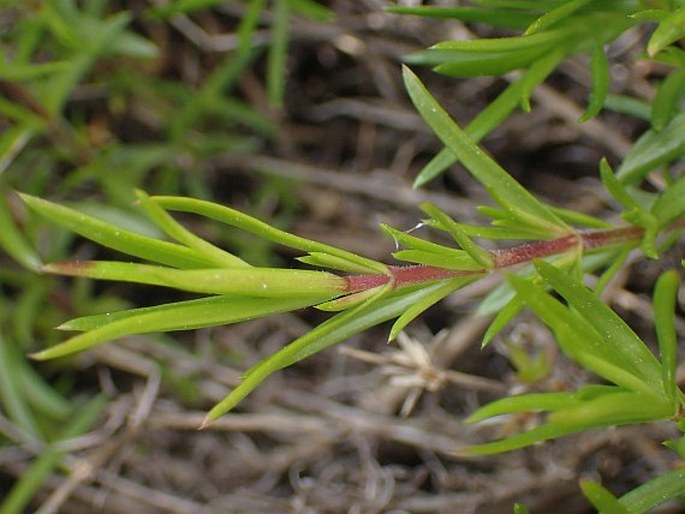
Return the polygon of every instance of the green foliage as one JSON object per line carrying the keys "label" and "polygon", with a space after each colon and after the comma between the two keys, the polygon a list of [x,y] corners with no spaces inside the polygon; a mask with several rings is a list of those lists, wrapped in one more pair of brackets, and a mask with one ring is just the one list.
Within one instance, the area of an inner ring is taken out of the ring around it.
{"label": "green foliage", "polygon": [[539,441],[591,428],[670,419],[678,416],[684,398],[673,380],[675,369],[674,304],[678,286],[678,277],[675,271],[668,272],[662,276],[655,291],[655,315],[663,325],[658,331],[661,361],[657,361],[648,348],[617,315],[589,290],[555,267],[541,261],[536,266],[547,286],[561,295],[566,300],[567,306],[550,295],[544,288],[512,275],[509,279],[526,304],[551,328],[561,349],[570,357],[614,386],[587,386],[574,393],[540,393],[509,397],[486,405],[471,415],[469,421],[474,422],[495,416],[525,411],[548,412],[547,422],[527,432],[499,441],[468,449],[468,453],[492,453],[514,449]]}
{"label": "green foliage", "polygon": [[[450,76],[499,75],[512,70],[525,70],[499,96],[494,102],[467,126],[466,133],[473,124],[485,129],[470,135],[476,142],[493,129],[519,105],[529,111],[532,91],[564,60],[577,55],[589,54],[592,85],[589,104],[580,121],[587,121],[607,106],[610,83],[609,68],[604,48],[627,30],[646,24],[658,23],[645,49],[651,58],[668,63],[671,70],[664,78],[652,106],[652,129],[644,134],[643,139],[652,131],[664,131],[680,109],[678,105],[684,91],[682,73],[685,63],[681,49],[674,45],[683,35],[684,18],[683,7],[677,2],[659,2],[656,8],[652,3],[633,0],[616,0],[600,2],[577,0],[554,2],[528,2],[524,1],[496,2],[473,0],[474,7],[445,8],[431,7],[394,7],[389,11],[402,14],[461,20],[466,22],[477,21],[524,31],[520,36],[439,42],[430,48],[407,57],[408,63],[431,66],[436,72]],[[651,148],[651,152],[635,145],[618,174],[622,181],[640,182],[642,173],[673,161],[685,153],[681,138],[685,131],[673,126],[673,137],[656,137],[666,148]],[[416,179],[416,186],[426,183],[459,159],[448,149],[428,164]],[[636,163],[649,158],[649,163],[635,170]]]}
{"label": "green foliage", "polygon": [[[232,409],[270,375],[373,326],[392,320],[390,340],[432,305],[469,284],[495,273],[504,273],[507,281],[483,299],[478,312],[496,314],[482,341],[485,346],[525,307],[550,328],[563,354],[603,381],[570,391],[528,393],[499,399],[478,409],[467,420],[473,423],[497,416],[529,412],[540,414],[541,424],[522,433],[460,451],[471,455],[503,452],[590,429],[658,421],[674,421],[682,431],[685,397],[676,382],[677,338],[674,316],[680,282],[678,271],[666,270],[656,283],[652,300],[659,357],[599,296],[631,253],[654,259],[674,245],[685,227],[685,179],[673,164],[685,154],[685,114],[681,109],[685,86],[685,55],[676,42],[684,36],[683,2],[556,0],[474,0],[471,7],[393,7],[392,12],[483,23],[522,32],[508,37],[441,42],[406,59],[411,64],[426,65],[447,76],[497,75],[522,70],[497,98],[462,130],[407,66],[403,73],[406,89],[419,114],[445,146],[415,179],[419,187],[459,160],[483,187],[494,204],[479,208],[492,221],[487,227],[458,223],[430,203],[422,206],[425,224],[454,238],[456,247],[437,244],[385,225],[381,229],[399,245],[394,257],[405,264],[392,266],[328,245],[296,236],[244,213],[209,201],[179,196],[187,188],[209,197],[203,185],[177,177],[179,156],[196,163],[220,152],[247,152],[278,133],[275,127],[261,112],[231,93],[239,77],[263,50],[253,40],[265,9],[270,8],[271,39],[266,60],[268,97],[273,107],[282,105],[289,23],[293,15],[328,20],[331,12],[311,0],[250,0],[237,29],[239,46],[194,89],[158,77],[120,68],[105,77],[113,103],[129,94],[156,106],[165,143],[130,145],[113,139],[97,150],[84,136],[84,127],[64,116],[72,90],[89,76],[97,62],[123,56],[143,62],[157,58],[155,44],[130,30],[131,15],[106,11],[103,2],[45,1],[32,17],[21,15],[12,35],[17,51],[2,58],[0,73],[9,97],[0,97],[0,112],[15,124],[0,136],[0,226],[0,245],[24,270],[167,287],[193,293],[196,298],[132,309],[122,302],[93,302],[88,290],[74,293],[76,303],[91,305],[86,314],[58,326],[78,333],[53,346],[49,336],[39,349],[33,340],[40,302],[50,293],[50,278],[0,272],[0,283],[21,284],[24,290],[13,306],[2,296],[1,323],[11,315],[18,321],[14,332],[0,337],[0,401],[10,420],[32,437],[47,441],[44,451],[0,506],[0,513],[23,510],[42,481],[64,456],[46,432],[73,417],[56,440],[76,436],[89,428],[102,406],[99,399],[79,410],[38,377],[19,348],[31,348],[36,360],[64,357],[125,335],[182,330],[228,324],[307,307],[333,313],[327,320],[246,371],[243,381],[208,412],[203,427]],[[605,159],[598,165],[602,182],[625,223],[618,225],[540,202],[476,144],[519,107],[529,112],[533,92],[566,58],[588,54],[592,83],[587,107],[579,122],[587,121],[608,107],[638,113],[651,122],[614,173]],[[632,98],[612,98],[606,46],[629,29],[646,24],[655,25],[644,55],[668,67],[651,106]],[[174,212],[196,215],[226,225],[229,233],[243,233],[298,251],[305,269],[259,266],[194,234],[172,217]],[[581,481],[582,493],[603,512],[642,512],[685,492],[682,470],[673,470],[617,498],[598,483]],[[21,229],[13,189],[21,189],[24,205],[50,222],[124,255],[121,261],[64,261],[71,235],[56,236],[47,249],[33,250],[37,224],[30,218]],[[42,198],[54,179],[59,197],[94,183],[114,209],[107,211],[82,201],[65,206]],[[159,20],[213,6],[217,0],[185,0],[147,12]],[[520,354],[512,360],[531,380],[547,371],[548,362],[536,363]],[[171,194],[150,196],[137,191],[137,207],[130,207],[131,192],[145,182]],[[46,173],[26,179],[17,177],[33,159],[42,163]],[[657,191],[640,188],[650,175],[664,186]],[[74,170],[60,181],[50,176],[66,164]],[[38,59],[47,45],[55,59],[49,63]],[[584,285],[585,274],[598,275],[593,290]],[[684,455],[682,439],[667,445]],[[53,142],[46,151],[42,137]],[[519,504],[514,512],[528,512]]]}

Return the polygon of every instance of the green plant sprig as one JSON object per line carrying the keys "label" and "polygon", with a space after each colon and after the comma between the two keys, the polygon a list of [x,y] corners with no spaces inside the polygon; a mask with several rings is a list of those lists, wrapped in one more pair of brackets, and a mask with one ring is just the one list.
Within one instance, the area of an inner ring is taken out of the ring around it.
{"label": "green plant sprig", "polygon": [[[325,271],[261,268],[241,264],[237,267],[231,259],[225,259],[220,267],[185,268],[187,257],[184,252],[177,253],[175,262],[165,253],[148,252],[141,255],[159,264],[98,261],[78,261],[46,264],[42,270],[50,273],[157,285],[210,295],[204,298],[75,319],[58,327],[63,330],[76,330],[82,332],[56,346],[34,353],[33,357],[41,360],[65,356],[111,339],[136,333],[181,330],[233,323],[308,306],[317,306],[323,310],[346,311],[306,336],[272,357],[267,366],[247,372],[252,378],[245,382],[212,412],[208,420],[214,419],[235,405],[237,396],[243,397],[269,374],[374,324],[397,317],[390,334],[391,339],[413,319],[441,298],[488,274],[548,257],[602,251],[617,246],[637,247],[645,231],[636,226],[607,229],[576,230],[572,235],[494,250],[478,247],[478,253],[488,255],[488,267],[469,255],[473,248],[458,250],[427,242],[433,255],[449,260],[455,254],[460,257],[457,269],[420,263],[401,266],[387,266],[355,256],[349,259],[347,252],[284,233],[246,215],[209,202],[173,197],[148,197],[139,192],[148,213],[154,213],[154,220],[167,232],[194,245],[192,260],[210,262],[213,251],[188,239],[171,217],[161,216],[155,208],[170,205],[187,211],[209,213],[226,221],[229,213],[231,224],[289,246],[310,249],[319,264],[329,262],[335,270],[356,270],[364,263],[366,272],[341,275]],[[79,219],[81,233],[107,234],[93,237],[101,244],[140,255],[139,246],[146,236],[136,235],[131,239],[137,244],[129,247],[131,235],[125,230],[47,201],[24,195],[24,199],[32,209],[59,224],[71,227],[74,219]],[[430,205],[425,209],[436,215],[432,221],[445,223],[444,215]],[[366,319],[360,326],[349,323],[350,316]],[[412,255],[419,261],[427,252],[423,249]],[[349,320],[339,327],[340,319]]]}
{"label": "green plant sprig", "polygon": [[[545,258],[579,278],[582,264],[616,273],[610,261],[638,246],[656,251],[655,238],[685,214],[685,206],[666,207],[662,199],[672,194],[670,188],[648,205],[637,204],[607,169],[603,175],[611,191],[628,210],[632,226],[613,227],[587,216],[577,216],[541,203],[472,142],[437,103],[414,74],[405,68],[406,86],[421,115],[489,193],[500,208],[482,208],[494,221],[489,230],[457,223],[432,205],[421,206],[429,217],[425,223],[452,236],[459,248],[435,244],[386,226],[385,231],[404,247],[393,255],[411,264],[390,266],[335,247],[292,235],[236,210],[210,202],[180,197],[137,194],[140,205],[152,221],[175,242],[163,241],[117,227],[64,206],[24,194],[26,205],[51,220],[98,242],[152,263],[96,262],[49,263],[43,271],[108,280],[121,280],[177,288],[211,296],[182,302],[72,320],[60,328],[83,331],[65,342],[32,355],[40,359],[60,357],[127,334],[176,330],[231,323],[309,306],[339,313],[247,372],[246,379],[208,414],[205,425],[229,410],[269,375],[373,325],[396,318],[390,333],[391,339],[421,313],[446,296],[491,273],[524,266],[507,284],[506,298],[485,337],[486,343],[526,304],[531,305],[535,297],[546,293],[537,283],[550,275],[544,267],[528,265]],[[194,213],[304,253],[299,261],[331,271],[258,268],[190,233],[166,211]],[[586,366],[641,395],[657,384],[629,368],[630,355],[617,367],[607,355],[581,357],[568,345],[564,348]],[[472,239],[474,233],[486,238],[492,228],[494,238],[528,239],[532,241],[496,250],[486,249]],[[580,222],[591,228],[573,228],[571,222]],[[675,181],[671,187],[679,191],[683,181]]]}

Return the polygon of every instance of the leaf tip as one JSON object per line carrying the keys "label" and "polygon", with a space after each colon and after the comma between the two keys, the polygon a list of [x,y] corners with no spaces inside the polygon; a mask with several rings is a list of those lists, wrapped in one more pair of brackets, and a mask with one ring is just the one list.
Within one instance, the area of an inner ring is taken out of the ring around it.
{"label": "leaf tip", "polygon": [[197,427],[197,431],[201,431],[206,429],[214,420],[210,418],[209,414],[207,414],[203,419],[199,426]]}
{"label": "leaf tip", "polygon": [[90,269],[96,266],[95,261],[87,260],[73,260],[71,261],[64,261],[45,264],[39,267],[40,272],[53,274],[74,275],[79,275],[85,270]]}

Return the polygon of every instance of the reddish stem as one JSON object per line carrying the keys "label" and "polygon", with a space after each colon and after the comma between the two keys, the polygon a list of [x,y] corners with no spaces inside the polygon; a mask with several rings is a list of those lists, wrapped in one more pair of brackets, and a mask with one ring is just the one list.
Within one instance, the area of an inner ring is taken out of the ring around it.
{"label": "reddish stem", "polygon": [[366,290],[392,282],[394,288],[463,276],[483,275],[492,271],[532,261],[536,259],[562,253],[579,247],[586,251],[629,242],[639,242],[644,234],[644,229],[636,226],[629,226],[615,229],[579,231],[560,238],[527,243],[505,249],[494,250],[490,252],[495,266],[491,269],[463,270],[448,269],[425,265],[389,266],[387,274],[376,274],[354,275],[346,277],[346,292],[351,293]]}

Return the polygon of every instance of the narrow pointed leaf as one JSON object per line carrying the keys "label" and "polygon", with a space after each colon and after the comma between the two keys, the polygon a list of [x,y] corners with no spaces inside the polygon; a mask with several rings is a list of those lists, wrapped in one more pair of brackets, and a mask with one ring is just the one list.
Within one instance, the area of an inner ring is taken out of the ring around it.
{"label": "narrow pointed leaf", "polygon": [[476,262],[464,251],[463,254],[455,255],[457,251],[451,250],[440,254],[421,250],[402,250],[393,253],[393,257],[401,261],[427,265],[447,269],[469,271],[481,271],[485,274],[486,270],[481,265]]}
{"label": "narrow pointed leaf", "polygon": [[685,36],[685,7],[680,7],[661,20],[651,37],[647,45],[647,52],[652,57],[667,46]]}
{"label": "narrow pointed leaf", "polygon": [[212,266],[203,256],[190,249],[180,245],[145,236],[110,224],[67,207],[25,194],[21,194],[22,199],[31,209],[52,222],[104,246],[120,251],[127,254],[163,264],[183,268],[194,268]]}
{"label": "narrow pointed leaf", "polygon": [[486,331],[482,339],[481,348],[485,348],[504,327],[518,314],[525,304],[515,295],[501,310],[500,309]]}
{"label": "narrow pointed leaf", "polygon": [[155,223],[160,228],[169,236],[185,246],[191,248],[219,267],[236,268],[240,267],[247,268],[251,266],[241,259],[227,252],[200,238],[188,230],[180,224],[146,195],[142,190],[136,190],[136,197],[148,215]]}
{"label": "narrow pointed leaf", "polygon": [[601,42],[597,40],[591,54],[591,73],[592,87],[590,101],[585,111],[579,120],[582,123],[587,121],[597,115],[604,105],[609,89],[610,81],[609,64]]}
{"label": "narrow pointed leaf", "polygon": [[436,303],[455,291],[476,280],[476,277],[457,277],[459,278],[451,279],[444,283],[441,288],[437,289],[430,295],[425,296],[421,301],[418,301],[402,313],[393,325],[388,336],[389,341],[394,340],[401,331],[413,320],[426,310]]}
{"label": "narrow pointed leaf", "polygon": [[527,226],[540,230],[542,234],[550,236],[568,232],[569,227],[534,197],[470,140],[428,92],[415,74],[405,67],[404,72],[405,85],[418,111],[442,141],[461,161],[465,166],[483,185],[490,194],[499,198],[503,207]]}
{"label": "narrow pointed leaf", "polygon": [[599,512],[604,512],[612,514],[633,514],[633,512],[622,505],[616,497],[598,483],[593,481],[581,480],[580,485],[582,491],[585,496]]}
{"label": "narrow pointed leaf", "polygon": [[562,437],[568,435],[581,431],[584,427],[550,424],[548,423],[519,434],[500,440],[488,443],[468,447],[458,450],[457,454],[468,455],[487,455],[507,452],[519,449],[541,442]]}
{"label": "narrow pointed leaf", "polygon": [[323,252],[310,252],[310,254],[306,256],[298,257],[297,260],[303,263],[314,266],[327,268],[352,273],[365,274],[370,272],[368,266],[364,266],[340,257],[331,255]]}
{"label": "narrow pointed leaf", "polygon": [[484,268],[489,269],[493,268],[494,264],[494,260],[490,252],[474,243],[461,229],[458,223],[441,211],[434,205],[428,203],[420,205],[421,209],[442,225],[445,230],[452,235],[455,240],[472,259]]}
{"label": "narrow pointed leaf", "polygon": [[206,201],[182,197],[166,196],[151,197],[164,209],[194,213],[208,217],[233,226],[267,240],[309,253],[314,252],[322,252],[353,263],[369,272],[386,273],[388,268],[383,264],[337,248],[332,246],[303,238],[286,232],[271,226],[255,218],[225,206]]}
{"label": "narrow pointed leaf", "polygon": [[682,69],[673,71],[667,75],[659,86],[655,97],[651,107],[651,120],[653,129],[658,132],[667,126],[673,117],[679,110],[679,104],[685,93],[685,69]]}
{"label": "narrow pointed leaf", "polygon": [[546,29],[551,26],[556,24],[573,14],[576,11],[592,1],[594,0],[572,0],[563,4],[558,7],[547,12],[532,22],[525,32],[526,35],[534,34]]}
{"label": "narrow pointed leaf", "polygon": [[[658,398],[652,395],[620,390],[615,391],[552,413],[548,417],[549,424],[576,425],[585,429],[590,428],[626,425],[666,419],[672,415],[672,408],[664,398]],[[637,410],[635,406],[641,406]]]}
{"label": "narrow pointed leaf", "polygon": [[[332,339],[330,334],[338,334],[345,337],[349,334],[349,324],[354,321],[358,321],[358,315],[388,291],[390,286],[385,286],[374,295],[355,307],[340,313],[289,344],[278,352],[263,360],[246,372],[242,382],[208,412],[202,426],[212,422],[230,410],[269,376],[275,372],[313,354],[322,349],[320,339],[329,338],[332,344],[340,340],[335,335]],[[313,346],[318,343],[318,347]]]}
{"label": "narrow pointed leaf", "polygon": [[234,323],[281,312],[285,312],[309,306],[323,299],[310,297],[272,298],[239,298],[223,296],[219,299],[206,303],[196,302],[185,304],[181,301],[172,308],[151,310],[117,320],[71,338],[57,345],[33,354],[32,357],[38,360],[46,360],[65,356],[88,349],[101,343],[127,335],[180,330],[189,330],[197,328]]}
{"label": "narrow pointed leaf", "polygon": [[0,188],[0,247],[2,248],[18,262],[27,269],[34,271],[39,268],[41,263],[39,257],[31,247],[16,225],[10,210],[4,188]]}
{"label": "narrow pointed leaf", "polygon": [[320,310],[328,312],[337,312],[354,307],[372,297],[376,295],[385,285],[381,285],[368,289],[360,291],[316,305],[315,307]]}
{"label": "narrow pointed leaf", "polygon": [[[553,69],[553,58],[557,56],[557,52],[550,52],[549,56],[540,57],[517,79],[506,87],[502,92],[465,127],[464,132],[473,142],[477,143],[509,116],[527,94],[531,92],[538,84],[542,83]],[[449,148],[445,148],[435,156],[416,178],[413,187],[418,188],[434,178],[450,166],[458,161],[458,157]]]}
{"label": "narrow pointed leaf", "polygon": [[633,512],[646,512],[671,499],[678,498],[685,494],[685,469],[681,468],[677,468],[666,472],[659,476],[641,485],[622,496],[619,500],[621,504],[626,506]]}
{"label": "narrow pointed leaf", "polygon": [[676,399],[678,387],[676,381],[677,351],[677,337],[675,323],[675,309],[680,282],[678,273],[674,270],[670,270],[661,275],[657,282],[654,294],[653,304],[654,314],[654,323],[657,334],[661,359],[662,378],[664,390],[667,397],[673,404],[675,409],[677,409]]}
{"label": "narrow pointed leaf", "polygon": [[557,393],[531,393],[511,396],[490,402],[474,412],[466,419],[466,423],[475,423],[490,418],[503,415],[525,412],[534,412],[553,411],[568,407],[578,402],[580,394],[572,392],[559,392]]}
{"label": "narrow pointed leaf", "polygon": [[259,363],[248,371],[243,382],[209,412],[203,425],[204,426],[230,410],[271,374],[325,349],[369,328],[394,318],[398,316],[408,308],[441,287],[443,283],[435,283],[416,290],[409,290],[396,293],[387,298],[383,298],[389,289],[379,291],[377,295],[354,308],[340,313],[291,343],[280,351]]}
{"label": "narrow pointed leaf", "polygon": [[685,155],[685,112],[681,112],[673,117],[666,127],[659,131],[649,130],[643,133],[631,149],[616,172],[617,178],[623,183],[629,185],[638,184],[650,172],[656,168],[673,161]]}
{"label": "narrow pointed leaf", "polygon": [[345,278],[324,271],[297,270],[274,268],[225,269],[221,268],[182,270],[151,265],[113,261],[72,261],[72,262],[49,264],[43,267],[44,271],[66,275],[87,277],[102,280],[124,281],[169,287],[187,291],[211,294],[229,294],[262,297],[314,296],[323,299],[334,297],[345,292],[347,284]]}
{"label": "narrow pointed leaf", "polygon": [[[125,319],[146,314],[159,314],[167,311],[172,318],[176,309],[181,309],[193,307],[208,309],[208,312],[214,309],[223,309],[230,310],[231,302],[238,301],[238,298],[226,296],[212,296],[198,299],[173,302],[147,307],[143,307],[123,310],[94,315],[85,316],[72,319],[55,328],[60,330],[69,331],[80,331],[84,332],[96,329],[114,322],[121,321]],[[208,318],[207,318],[210,327],[214,323]]]}
{"label": "narrow pointed leaf", "polygon": [[616,313],[596,297],[591,291],[580,284],[576,283],[565,274],[550,264],[541,261],[536,263],[536,267],[541,276],[571,304],[606,340],[605,346],[607,351],[612,348],[606,355],[616,355],[616,362],[627,362],[632,373],[659,389],[661,388],[661,373],[659,363],[644,343]]}
{"label": "narrow pointed leaf", "polygon": [[685,175],[670,185],[658,198],[652,207],[651,212],[657,219],[659,227],[662,228],[685,214],[685,186]]}

